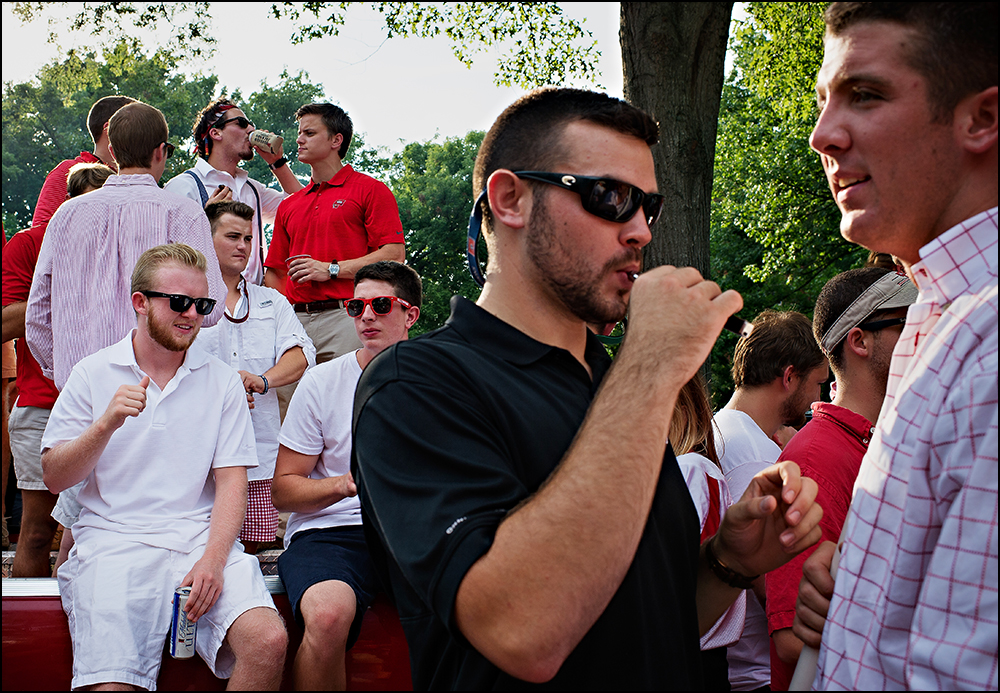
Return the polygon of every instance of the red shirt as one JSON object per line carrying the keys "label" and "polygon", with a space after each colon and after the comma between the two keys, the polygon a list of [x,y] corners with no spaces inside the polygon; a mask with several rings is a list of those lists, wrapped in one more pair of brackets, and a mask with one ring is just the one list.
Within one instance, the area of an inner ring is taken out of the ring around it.
{"label": "red shirt", "polygon": [[[385,245],[405,242],[396,199],[385,184],[367,175],[354,171],[350,165],[345,165],[332,179],[321,183],[313,183],[283,200],[278,209],[265,266],[287,272],[286,259],[291,256],[305,254],[327,263],[362,257]],[[345,299],[353,296],[353,279],[344,279],[298,284],[288,279],[285,290],[286,297],[292,304],[332,299]]]}
{"label": "red shirt", "polygon": [[58,208],[67,198],[67,181],[70,168],[77,163],[102,163],[100,159],[91,153],[83,151],[76,159],[65,160],[56,166],[47,176],[39,195],[33,215],[31,226],[36,227],[42,226],[47,223]]}
{"label": "red shirt", "polygon": [[[814,402],[812,406],[813,420],[791,439],[777,461],[791,460],[799,464],[802,476],[812,478],[819,487],[816,501],[824,510],[820,525],[822,533],[820,541],[838,541],[850,506],[856,477],[874,431],[874,425],[864,417],[850,410],[824,402]],[[812,546],[783,566],[766,575],[768,632],[773,635],[774,631],[792,626],[803,564],[817,546]],[[787,690],[795,668],[780,660],[771,638],[771,690]]]}
{"label": "red shirt", "polygon": [[[17,232],[4,247],[2,259],[2,305],[6,306],[14,303],[27,301],[36,264],[46,225]],[[26,339],[22,338],[16,342],[17,368],[16,380],[19,391],[17,405],[51,409],[59,393],[52,380],[46,378],[28,348]]]}

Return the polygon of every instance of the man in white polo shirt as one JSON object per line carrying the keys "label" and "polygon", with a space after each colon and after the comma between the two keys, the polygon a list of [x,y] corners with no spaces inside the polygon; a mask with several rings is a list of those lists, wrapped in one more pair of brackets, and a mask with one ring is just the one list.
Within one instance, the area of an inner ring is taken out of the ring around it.
{"label": "man in white polo shirt", "polygon": [[346,684],[345,653],[357,637],[365,610],[374,596],[377,582],[365,542],[356,485],[350,472],[353,400],[358,379],[373,358],[391,345],[407,339],[408,332],[419,316],[422,291],[420,277],[408,266],[389,260],[360,267],[355,277],[354,297],[345,303],[363,347],[313,368],[304,376],[292,398],[281,431],[277,467],[273,484],[274,503],[282,511],[292,511],[288,523],[285,552],[279,557],[278,567],[297,621],[304,626],[303,640],[295,659],[294,672],[296,690],[343,690]]}
{"label": "man in white polo shirt", "polygon": [[137,315],[137,328],[121,341],[83,359],[74,368],[54,407],[41,443],[45,485],[56,493],[85,480],[79,495],[82,511],[74,529],[76,544],[57,576],[73,645],[73,688],[132,686],[155,690],[175,588],[191,587],[187,613],[198,622],[197,651],[219,678],[228,678],[233,690],[278,688],[288,639],[254,558],[241,552],[235,541],[246,510],[247,468],[257,465],[252,427],[243,385],[235,370],[199,349],[188,350],[215,301],[207,297],[206,258],[188,245],[171,244],[154,247],[141,255],[132,274],[132,305]]}

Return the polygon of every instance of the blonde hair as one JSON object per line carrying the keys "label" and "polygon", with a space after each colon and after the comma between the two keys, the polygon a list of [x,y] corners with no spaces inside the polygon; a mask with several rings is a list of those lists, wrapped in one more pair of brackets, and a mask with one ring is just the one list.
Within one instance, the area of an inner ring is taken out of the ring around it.
{"label": "blonde hair", "polygon": [[172,262],[197,269],[204,273],[207,269],[206,258],[202,253],[187,245],[178,243],[155,246],[144,252],[139,258],[135,265],[131,279],[131,293],[152,290],[156,272],[162,265]]}
{"label": "blonde hair", "polygon": [[692,452],[700,454],[718,465],[718,457],[715,447],[712,426],[712,412],[704,382],[699,373],[686,383],[678,394],[669,430],[669,440],[676,456]]}

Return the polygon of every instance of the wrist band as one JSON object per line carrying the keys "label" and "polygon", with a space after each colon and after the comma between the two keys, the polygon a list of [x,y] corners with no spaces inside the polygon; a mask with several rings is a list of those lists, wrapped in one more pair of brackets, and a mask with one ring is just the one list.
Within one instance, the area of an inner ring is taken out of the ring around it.
{"label": "wrist band", "polygon": [[286,157],[282,156],[273,163],[268,166],[272,171],[276,171],[282,167],[286,164],[288,160]]}
{"label": "wrist band", "polygon": [[261,395],[266,395],[269,389],[269,386],[267,378],[262,374],[258,376],[263,380],[264,384],[264,388],[262,392],[261,391]]}
{"label": "wrist band", "polygon": [[753,586],[753,581],[760,576],[747,577],[731,569],[723,564],[718,558],[713,549],[713,543],[715,538],[714,536],[705,542],[705,551],[709,566],[718,579],[732,587],[740,589],[751,589]]}

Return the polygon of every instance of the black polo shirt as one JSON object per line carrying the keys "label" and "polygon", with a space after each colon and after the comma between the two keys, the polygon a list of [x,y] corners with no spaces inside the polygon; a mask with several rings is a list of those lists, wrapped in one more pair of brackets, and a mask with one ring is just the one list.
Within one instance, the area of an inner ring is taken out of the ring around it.
{"label": "black polo shirt", "polygon": [[[453,611],[458,589],[468,569],[489,550],[499,523],[549,477],[567,451],[611,362],[602,346],[594,337],[588,342],[585,356],[594,380],[569,352],[537,342],[463,298],[455,297],[450,318],[442,329],[387,349],[366,368],[357,390],[354,419],[354,465],[368,543],[383,583],[392,591],[409,644],[414,686],[418,689],[497,689],[535,687],[502,672],[471,647],[455,625]],[[565,689],[701,689],[700,656],[695,595],[700,523],[672,451],[667,447],[652,509],[632,565],[607,608],[546,687]],[[608,512],[630,499],[616,496],[613,487],[607,493]],[[606,464],[615,465],[619,452],[609,448]],[[643,411],[635,411],[635,426],[643,426]]]}

